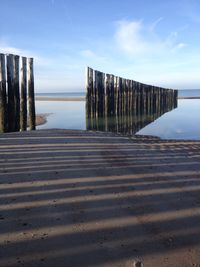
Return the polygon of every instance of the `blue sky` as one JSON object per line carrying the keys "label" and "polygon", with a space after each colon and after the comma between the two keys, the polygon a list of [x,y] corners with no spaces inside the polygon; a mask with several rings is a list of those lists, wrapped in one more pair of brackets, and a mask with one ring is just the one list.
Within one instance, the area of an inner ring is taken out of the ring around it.
{"label": "blue sky", "polygon": [[132,79],[145,83],[180,89],[187,88],[195,89],[200,87],[200,0],[194,0],[158,0],[119,0],[45,0],[0,0],[1,15],[0,20],[0,51],[6,53],[14,53],[35,58],[35,84],[37,92],[76,91],[83,91],[85,66],[89,65],[95,69]]}

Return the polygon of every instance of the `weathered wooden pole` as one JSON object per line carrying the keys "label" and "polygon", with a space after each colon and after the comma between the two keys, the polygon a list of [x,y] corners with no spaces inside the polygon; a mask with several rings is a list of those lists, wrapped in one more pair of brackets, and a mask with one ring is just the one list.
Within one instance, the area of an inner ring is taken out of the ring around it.
{"label": "weathered wooden pole", "polygon": [[110,115],[110,76],[111,75],[107,74],[105,76],[105,115],[106,117]]}
{"label": "weathered wooden pole", "polygon": [[122,78],[122,113],[121,111],[123,117],[125,113],[125,97],[126,97],[125,93],[126,83],[125,85],[125,80],[126,79]]}
{"label": "weathered wooden pole", "polygon": [[165,89],[161,88],[161,94],[160,107],[160,114],[163,114],[164,104],[164,90]]}
{"label": "weathered wooden pole", "polygon": [[6,132],[7,130],[7,103],[6,86],[6,69],[5,60],[5,56],[4,54],[0,54],[0,132]]}
{"label": "weathered wooden pole", "polygon": [[110,75],[110,87],[109,85],[110,89],[110,115],[114,115],[114,75]]}
{"label": "weathered wooden pole", "polygon": [[15,116],[15,131],[19,131],[20,129],[20,101],[19,84],[19,57],[20,56],[16,55],[14,57],[14,100]]}
{"label": "weathered wooden pole", "polygon": [[93,101],[94,103],[93,95],[93,82],[94,84],[93,77],[93,69],[89,68],[90,67],[86,67],[86,85],[87,93],[86,97],[87,101],[86,100],[87,107],[86,105],[87,116],[93,116]]}
{"label": "weathered wooden pole", "polygon": [[98,77],[98,71],[94,70],[94,105],[95,103],[94,108],[94,116],[97,117],[98,113],[97,115],[98,111],[98,89],[97,85]]}
{"label": "weathered wooden pole", "polygon": [[126,117],[128,115],[129,111],[129,80],[127,79],[125,79],[125,111]]}
{"label": "weathered wooden pole", "polygon": [[172,107],[176,108],[177,106],[178,94],[178,90],[174,90],[174,106]]}
{"label": "weathered wooden pole", "polygon": [[118,97],[117,112],[118,116],[122,115],[121,114],[122,108],[122,79],[121,77],[117,77],[117,83]]}
{"label": "weathered wooden pole", "polygon": [[116,76],[114,76],[114,114],[117,115],[118,105],[119,90],[118,83],[118,77]]}
{"label": "weathered wooden pole", "polygon": [[21,77],[21,94],[20,111],[20,127],[21,131],[26,131],[27,129],[27,59],[26,57],[22,57]]}
{"label": "weathered wooden pole", "polygon": [[105,113],[106,115],[105,110],[105,104],[106,106],[105,99],[105,89],[106,91],[105,86],[105,73],[102,73],[101,78],[102,93],[102,114],[104,117],[105,119]]}
{"label": "weathered wooden pole", "polygon": [[14,57],[12,54],[8,54],[10,55],[7,55],[7,76],[8,94],[8,131],[10,132],[14,132],[15,130],[15,104],[14,87]]}
{"label": "weathered wooden pole", "polygon": [[99,71],[95,71],[95,79],[96,95],[96,108],[97,118],[100,114],[100,108],[101,110],[100,103],[100,94],[101,90],[100,85],[100,73]]}
{"label": "weathered wooden pole", "polygon": [[132,116],[133,112],[133,82],[131,79],[130,82],[129,87],[130,85],[129,92],[129,107],[130,107],[129,111],[129,115]]}
{"label": "weathered wooden pole", "polygon": [[89,85],[91,89],[91,116],[94,118],[96,115],[96,102],[95,87],[95,81],[94,70],[90,68],[90,74],[89,72],[90,78],[90,85]]}
{"label": "weathered wooden pole", "polygon": [[140,105],[141,107],[140,102],[140,84],[138,81],[136,85],[137,91],[137,114],[140,115]]}
{"label": "weathered wooden pole", "polygon": [[36,128],[36,121],[35,108],[35,104],[34,87],[34,79],[33,62],[33,58],[28,58],[28,68],[27,72],[28,78],[28,94],[29,112],[29,124],[30,130],[35,130]]}
{"label": "weathered wooden pole", "polygon": [[132,91],[133,89],[132,98],[133,112],[134,117],[136,114],[137,100],[136,85],[136,81],[132,81],[133,85],[132,83]]}
{"label": "weathered wooden pole", "polygon": [[96,108],[98,116],[101,116],[101,118],[104,114],[104,104],[105,106],[104,99],[105,99],[104,92],[104,74],[102,72],[96,71],[95,72],[95,83],[96,87],[97,101],[97,106]]}

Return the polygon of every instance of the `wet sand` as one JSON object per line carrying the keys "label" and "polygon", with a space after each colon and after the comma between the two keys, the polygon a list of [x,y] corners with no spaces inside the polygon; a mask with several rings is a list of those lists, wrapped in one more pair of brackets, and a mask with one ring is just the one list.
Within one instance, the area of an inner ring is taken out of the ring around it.
{"label": "wet sand", "polygon": [[47,116],[48,118],[49,114],[36,114],[36,124],[37,126],[45,124],[47,121]]}
{"label": "wet sand", "polygon": [[66,267],[101,266],[118,267],[133,266],[133,261],[142,261],[145,267],[180,267],[199,266],[200,256],[200,141],[174,140],[169,141],[143,137],[131,138],[108,133],[96,133],[80,131],[54,130],[42,131],[0,134],[0,267],[16,267],[23,266],[30,267]]}

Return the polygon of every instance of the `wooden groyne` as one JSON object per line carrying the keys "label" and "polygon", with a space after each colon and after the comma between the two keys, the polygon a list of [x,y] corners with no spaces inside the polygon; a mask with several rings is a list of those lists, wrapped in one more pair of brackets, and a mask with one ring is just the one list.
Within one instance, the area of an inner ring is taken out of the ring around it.
{"label": "wooden groyne", "polygon": [[[27,130],[27,117],[29,117],[30,130],[35,130],[35,111],[34,88],[33,59],[11,54],[6,55],[1,53],[0,56],[0,132],[8,132],[23,131]],[[28,102],[28,112],[27,112],[27,100]]]}
{"label": "wooden groyne", "polygon": [[134,134],[142,128],[159,117],[163,114],[177,107],[177,101],[178,91],[145,84],[132,80],[126,79],[109,74],[106,74],[92,69],[88,67],[86,70],[86,85],[87,95],[86,99],[87,121],[87,130],[95,130],[110,131]]}

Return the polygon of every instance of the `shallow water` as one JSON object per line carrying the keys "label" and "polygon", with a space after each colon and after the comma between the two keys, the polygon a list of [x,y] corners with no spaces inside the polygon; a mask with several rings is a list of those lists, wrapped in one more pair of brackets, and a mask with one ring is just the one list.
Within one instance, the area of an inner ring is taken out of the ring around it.
{"label": "shallow water", "polygon": [[[158,136],[162,138],[173,139],[200,139],[200,99],[179,99],[178,102],[178,108],[166,113],[139,131],[137,134],[146,135],[153,135]],[[86,130],[85,102],[59,101],[60,102],[42,101],[36,101],[36,107],[37,113],[52,113],[48,116],[46,125],[37,126],[37,129],[49,129],[53,128],[70,129],[79,129]]]}
{"label": "shallow water", "polygon": [[83,101],[36,101],[36,112],[39,114],[44,113],[48,113],[47,122],[46,124],[39,126],[37,126],[37,129],[50,129],[54,128],[63,129],[86,129],[85,107],[85,102]]}
{"label": "shallow water", "polygon": [[200,99],[184,99],[182,100],[178,100],[178,108],[166,113],[155,121],[148,125],[138,132],[138,134],[150,135],[154,135],[158,136],[162,138],[173,139],[200,139]]}

